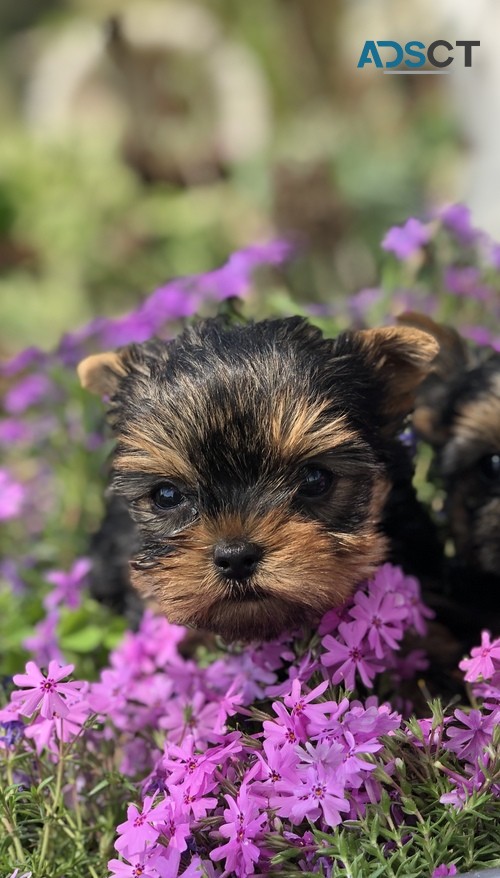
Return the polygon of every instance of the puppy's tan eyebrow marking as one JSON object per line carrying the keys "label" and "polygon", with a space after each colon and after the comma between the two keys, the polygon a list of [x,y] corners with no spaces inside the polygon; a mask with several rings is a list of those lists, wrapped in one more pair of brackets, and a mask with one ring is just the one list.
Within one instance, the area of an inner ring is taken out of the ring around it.
{"label": "puppy's tan eyebrow marking", "polygon": [[188,482],[192,480],[193,473],[188,461],[169,442],[167,436],[163,436],[160,443],[155,436],[133,424],[129,435],[120,435],[115,458],[115,469],[134,471],[141,470],[145,473],[166,476],[175,476]]}
{"label": "puppy's tan eyebrow marking", "polygon": [[359,438],[356,432],[352,430],[345,415],[339,414],[327,420],[325,413],[329,405],[324,399],[312,402],[306,398],[293,398],[288,394],[276,402],[270,426],[273,445],[279,452],[283,459],[311,457],[316,454],[320,454],[346,443],[355,441]]}

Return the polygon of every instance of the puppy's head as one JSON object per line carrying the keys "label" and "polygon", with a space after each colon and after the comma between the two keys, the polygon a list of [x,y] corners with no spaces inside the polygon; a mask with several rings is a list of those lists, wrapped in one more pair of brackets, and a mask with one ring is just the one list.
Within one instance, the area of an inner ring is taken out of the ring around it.
{"label": "puppy's head", "polygon": [[405,315],[402,319],[409,324],[433,333],[441,346],[429,375],[420,386],[414,414],[414,423],[418,433],[436,449],[438,469],[443,478],[447,496],[446,509],[458,559],[467,565],[489,574],[500,574],[500,355],[489,348],[473,349],[451,328],[438,325],[422,315]]}
{"label": "puppy's head", "polygon": [[268,638],[319,616],[345,599],[355,584],[371,574],[387,553],[380,522],[390,481],[388,460],[396,435],[413,404],[415,392],[438,348],[433,338],[422,331],[405,327],[346,333],[331,341],[299,317],[231,327],[213,319],[188,329],[170,343],[155,341],[88,358],[78,368],[83,385],[110,398],[110,420],[117,439],[114,461],[113,489],[125,498],[138,529],[140,548],[131,564],[133,584],[145,595],[152,595],[171,621],[214,630],[229,639]]}

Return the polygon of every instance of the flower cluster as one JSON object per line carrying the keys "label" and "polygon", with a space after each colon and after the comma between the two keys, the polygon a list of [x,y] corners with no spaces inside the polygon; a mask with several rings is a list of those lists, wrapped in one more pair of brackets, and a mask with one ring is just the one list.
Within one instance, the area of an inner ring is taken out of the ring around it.
{"label": "flower cluster", "polygon": [[[304,871],[330,867],[309,827],[327,834],[345,821],[360,820],[383,795],[382,765],[388,782],[394,767],[385,743],[406,726],[400,714],[367,692],[385,671],[397,682],[402,676],[397,657],[407,633],[424,634],[429,611],[421,601],[418,581],[385,563],[370,582],[362,585],[344,607],[326,614],[308,648],[297,651],[298,638],[291,635],[273,642],[214,655],[208,664],[182,654],[186,631],[147,611],[136,634],[128,631],[96,683],[65,682],[74,667],[50,661],[45,674],[30,660],[24,674],[15,675],[10,703],[0,714],[4,748],[35,746],[37,753],[48,752],[55,761],[61,758],[61,747],[84,733],[91,747],[96,747],[95,732],[85,723],[92,715],[101,728],[102,741],[112,741],[118,769],[142,790],[142,798],[127,808],[126,818],[117,826],[116,855],[109,860],[111,876],[131,876],[234,875],[239,878],[268,871],[277,850],[305,845]],[[455,771],[449,771],[449,792],[442,796],[442,803],[461,807],[470,792],[485,787],[488,750],[498,717],[496,707],[486,712],[456,710],[445,722],[436,745],[436,730],[429,721],[421,721],[421,739],[455,759]],[[490,642],[485,634],[484,645],[462,664],[472,680],[494,678],[500,663],[500,641]],[[66,591],[68,579],[53,575],[54,594]],[[422,742],[410,734],[408,739],[417,748]]]}

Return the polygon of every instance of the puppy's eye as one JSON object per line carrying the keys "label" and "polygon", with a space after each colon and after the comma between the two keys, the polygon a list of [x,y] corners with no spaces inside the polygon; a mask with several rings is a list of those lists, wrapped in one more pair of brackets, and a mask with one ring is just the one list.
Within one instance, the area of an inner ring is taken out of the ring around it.
{"label": "puppy's eye", "polygon": [[481,473],[485,479],[491,482],[500,480],[500,454],[493,454],[483,457],[479,462],[479,466]]}
{"label": "puppy's eye", "polygon": [[298,496],[303,498],[310,499],[319,498],[327,494],[332,486],[334,480],[334,476],[330,471],[315,465],[303,466],[299,473],[301,480],[298,491]]}
{"label": "puppy's eye", "polygon": [[162,509],[172,509],[180,505],[185,499],[184,495],[171,483],[163,483],[154,489],[151,496],[153,501],[156,506]]}

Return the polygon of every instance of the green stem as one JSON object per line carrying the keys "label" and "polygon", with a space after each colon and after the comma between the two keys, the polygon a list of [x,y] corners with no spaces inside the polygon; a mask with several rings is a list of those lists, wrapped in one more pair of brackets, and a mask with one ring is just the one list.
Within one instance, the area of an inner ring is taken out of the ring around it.
{"label": "green stem", "polygon": [[63,781],[64,771],[64,761],[63,730],[63,722],[61,719],[61,735],[59,745],[59,755],[56,779],[56,784],[54,793],[52,809],[45,822],[42,840],[42,844],[40,854],[40,866],[42,866],[46,858],[50,839],[51,829],[51,818],[57,811],[59,807]]}
{"label": "green stem", "polygon": [[8,838],[12,841],[17,856],[19,860],[19,864],[22,865],[25,858],[24,852],[18,835],[18,831],[16,826],[6,817],[2,817],[2,822],[6,829],[8,833]]}

